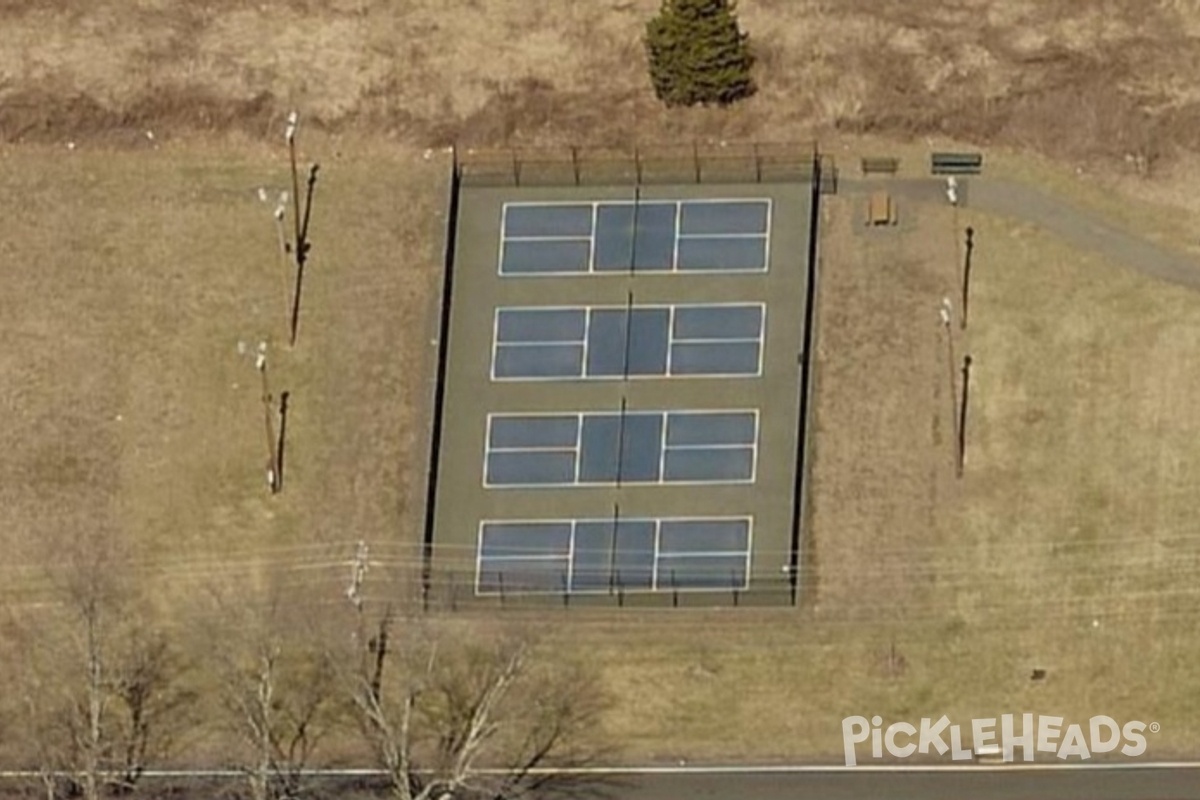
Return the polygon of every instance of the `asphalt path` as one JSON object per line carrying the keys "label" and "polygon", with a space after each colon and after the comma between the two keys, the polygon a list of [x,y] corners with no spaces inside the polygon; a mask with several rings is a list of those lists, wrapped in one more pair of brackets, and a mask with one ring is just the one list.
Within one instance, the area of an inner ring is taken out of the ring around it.
{"label": "asphalt path", "polygon": [[[854,767],[791,766],[751,767],[599,767],[568,770],[534,770],[543,775],[555,775],[553,791],[545,789],[531,796],[539,800],[1200,800],[1200,762],[1131,763],[1084,765],[1035,764],[931,766],[927,767],[870,765]],[[170,796],[189,797],[189,787],[245,780],[241,770],[148,770],[144,775],[148,797],[157,789],[173,787]],[[382,797],[387,793],[383,771],[368,769],[310,769],[303,772],[332,796],[339,796],[342,788],[376,785]],[[13,780],[35,781],[40,773],[24,771],[0,771],[0,787]]]}
{"label": "asphalt path", "polygon": [[1200,766],[1178,767],[1139,766],[1135,767],[1047,768],[1028,769],[1009,765],[995,768],[984,767],[884,770],[856,768],[835,771],[703,772],[670,772],[612,775],[599,796],[619,800],[1200,800]]}
{"label": "asphalt path", "polygon": [[[1101,215],[1034,187],[1012,180],[984,178],[962,178],[959,185],[961,205],[1036,226],[1082,249],[1097,253],[1116,263],[1155,278],[1193,289],[1200,289],[1200,261],[1188,254],[1140,237]],[[855,194],[884,188],[899,197],[926,202],[947,203],[944,180],[924,178],[883,180],[848,179],[839,183],[840,188]]]}

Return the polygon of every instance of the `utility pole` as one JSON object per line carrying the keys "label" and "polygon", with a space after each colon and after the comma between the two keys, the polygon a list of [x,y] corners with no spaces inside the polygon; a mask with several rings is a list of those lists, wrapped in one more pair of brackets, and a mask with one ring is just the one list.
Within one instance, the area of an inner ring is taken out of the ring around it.
{"label": "utility pole", "polygon": [[[289,337],[289,346],[295,346],[297,337],[303,278],[309,248],[308,233],[313,197],[319,169],[319,164],[314,164],[309,168],[304,205],[302,211],[299,190],[299,177],[295,141],[298,124],[298,113],[293,111],[288,114],[285,136],[288,147],[292,186],[293,228],[294,237],[292,251],[296,268],[295,286],[291,301]],[[283,242],[282,223],[283,212],[287,199],[285,194],[276,210],[276,218],[280,225],[281,249],[286,253],[286,242]]]}
{"label": "utility pole", "polygon": [[972,358],[969,354],[964,356],[962,368],[962,395],[959,409],[958,426],[958,438],[957,476],[961,478],[964,472],[966,449],[966,432],[970,375],[972,363]]}
{"label": "utility pole", "polygon": [[271,494],[278,494],[280,487],[280,483],[277,442],[274,430],[272,400],[268,379],[266,349],[266,342],[260,342],[256,359],[255,366],[260,375],[262,391],[261,399],[263,404],[268,459],[266,472],[267,482]]}
{"label": "utility pole", "polygon": [[[289,270],[291,247],[287,240],[287,234],[285,230],[285,223],[289,193],[285,190],[279,193],[275,207],[272,214],[276,230],[279,254],[280,274],[284,312],[284,321],[287,326],[292,306],[289,283],[290,279]],[[261,202],[266,203],[270,200],[266,187],[259,187],[258,196]],[[284,337],[290,338],[290,333]]]}
{"label": "utility pole", "polygon": [[277,440],[275,463],[276,487],[275,492],[282,491],[283,485],[286,432],[290,392],[284,391],[280,394],[279,412],[279,434]]}
{"label": "utility pole", "polygon": [[290,285],[289,266],[289,259],[290,249],[284,228],[284,223],[288,198],[288,192],[284,191],[279,194],[278,203],[273,214],[276,226],[280,257],[281,283],[285,314],[284,318],[285,324],[288,324],[289,342],[291,341],[289,320],[292,306]]}
{"label": "utility pole", "polygon": [[971,270],[974,241],[974,227],[968,226],[965,230],[965,254],[962,287],[962,311],[960,320],[961,328],[965,330],[967,326]]}
{"label": "utility pole", "polygon": [[954,351],[952,322],[953,318],[952,305],[950,299],[944,296],[939,312],[941,323],[945,334],[948,376],[949,380],[951,415],[954,421],[955,427],[954,433],[957,441],[959,435],[958,424],[957,392],[955,381],[956,360]]}
{"label": "utility pole", "polygon": [[300,252],[301,228],[301,217],[298,174],[296,154],[295,138],[298,126],[298,113],[293,110],[288,115],[285,136],[288,146],[291,172],[294,218],[294,241],[296,245],[296,253]]}
{"label": "utility pole", "polygon": [[369,568],[369,550],[367,544],[360,540],[357,544],[355,554],[353,559],[350,583],[345,595],[359,613],[362,609],[364,600],[362,590],[366,575]]}

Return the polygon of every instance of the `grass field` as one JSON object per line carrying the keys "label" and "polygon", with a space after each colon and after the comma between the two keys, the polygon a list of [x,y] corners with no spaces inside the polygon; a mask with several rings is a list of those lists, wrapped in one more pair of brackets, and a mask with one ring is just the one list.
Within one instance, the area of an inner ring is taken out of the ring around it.
{"label": "grass field", "polygon": [[1200,60],[1200,10],[1194,0],[1107,0],[1102,4],[1060,0],[757,0],[742,3],[740,14],[758,52],[760,94],[738,108],[666,112],[649,95],[639,36],[658,0],[617,0],[584,4],[531,4],[507,0],[291,0],[281,3],[223,0],[205,3],[54,0],[40,3],[3,0],[0,33],[0,131],[5,137],[55,141],[98,136],[124,142],[153,128],[161,138],[186,130],[239,129],[260,137],[293,106],[337,130],[377,130],[423,145],[453,142],[480,145],[571,140],[590,144],[706,138],[796,140],[837,130],[907,139],[938,135],[1047,153],[1060,160],[1124,165],[1125,156],[1171,159],[1181,148],[1195,152],[1200,101],[1185,78]]}
{"label": "grass field", "polygon": [[[851,714],[978,716],[1008,711],[1153,719],[1164,727],[1151,752],[1180,755],[1200,743],[1189,611],[1200,543],[1187,512],[1194,459],[1191,362],[1200,315],[1196,297],[1068,248],[1035,230],[965,210],[907,204],[902,231],[865,235],[857,197],[832,200],[825,225],[811,558],[802,610],[545,615],[535,622],[569,653],[589,652],[617,700],[605,724],[629,759],[815,759],[838,755],[841,717]],[[369,540],[381,591],[396,591],[415,554],[445,186],[445,157],[364,140],[313,138],[305,147],[322,161],[298,347],[285,347],[281,273],[270,216],[256,189],[281,187],[287,168],[276,150],[245,141],[170,143],[161,149],[77,151],[20,145],[4,150],[4,189],[25,199],[0,225],[10,277],[2,314],[8,391],[2,455],[6,601],[20,613],[51,596],[55,578],[98,541],[175,625],[187,647],[206,649],[223,622],[209,595],[236,599],[244,613],[279,603],[311,619],[340,606],[354,541]],[[942,295],[957,296],[956,232],[969,223],[978,230],[970,329],[955,335],[955,352],[975,355],[967,474],[955,481],[948,364],[936,311]],[[268,339],[272,389],[292,391],[285,491],[273,500],[265,492],[261,394],[251,361],[236,345]],[[1034,666],[1050,670],[1044,684],[1027,679]]]}
{"label": "grass field", "polygon": [[[424,490],[425,414],[431,391],[431,327],[444,224],[445,163],[417,152],[343,140],[312,143],[324,164],[312,212],[311,249],[296,349],[287,348],[283,274],[272,215],[275,190],[291,182],[279,149],[244,143],[169,145],[160,150],[92,151],[25,147],[2,150],[4,196],[22,198],[0,221],[7,290],[0,301],[5,416],[0,426],[0,500],[5,558],[3,598],[18,614],[36,606],[95,553],[177,624],[191,648],[207,641],[200,627],[212,594],[231,590],[238,603],[280,603],[294,610],[343,603],[348,561],[359,538],[373,540],[377,585],[397,591],[412,562],[405,532],[416,536]],[[267,340],[271,391],[291,393],[283,494],[272,499],[265,484],[266,442],[260,380],[254,369],[254,349]],[[271,187],[272,204],[258,201],[259,186]]]}
{"label": "grass field", "polygon": [[[743,19],[759,46],[761,94],[738,108],[664,112],[648,94],[636,35],[656,0],[593,4],[352,0],[265,5],[238,0],[201,4],[0,0],[0,236],[3,415],[0,419],[0,597],[11,620],[46,620],[73,574],[99,558],[205,670],[224,640],[272,613],[314,629],[338,623],[355,542],[371,543],[373,592],[405,598],[418,547],[448,164],[439,144],[623,143],[697,139],[794,140],[815,134],[848,167],[860,153],[903,154],[908,175],[920,174],[931,145],[986,146],[989,174],[1020,177],[1168,247],[1200,254],[1195,149],[1200,100],[1182,76],[1200,57],[1200,6],[1183,0],[903,2],[743,0]],[[902,205],[903,231],[865,235],[859,199],[841,197],[826,208],[810,554],[802,609],[514,615],[547,633],[547,650],[589,655],[616,700],[604,724],[624,760],[821,760],[840,756],[840,719],[849,714],[958,718],[1027,712],[1161,722],[1150,757],[1190,756],[1200,744],[1200,645],[1193,633],[1200,537],[1190,509],[1198,462],[1195,366],[1200,297],[1073,248],[1025,224],[942,206]],[[298,347],[285,346],[285,286],[271,216],[256,191],[286,188],[281,117],[294,105],[303,110],[302,153],[321,162]],[[968,223],[978,230],[970,330],[955,333],[955,356],[974,355],[967,474],[955,479],[949,367],[936,309],[943,295],[958,298],[956,241]],[[279,498],[266,493],[262,395],[252,351],[267,340],[272,392],[291,392],[285,487]],[[19,706],[23,642],[6,623],[0,630],[1,716]],[[229,745],[212,735],[180,759],[224,764]],[[0,735],[0,760],[19,762],[27,742]],[[362,759],[333,741],[327,757]]]}

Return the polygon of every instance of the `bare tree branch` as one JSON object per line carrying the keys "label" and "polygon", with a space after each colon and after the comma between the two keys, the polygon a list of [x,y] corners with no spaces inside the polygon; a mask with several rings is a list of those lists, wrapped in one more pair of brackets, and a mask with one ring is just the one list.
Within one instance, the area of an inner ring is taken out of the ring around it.
{"label": "bare tree branch", "polygon": [[70,793],[91,800],[101,797],[107,788],[133,789],[153,759],[165,758],[175,743],[175,735],[186,723],[182,710],[188,696],[179,662],[172,657],[168,641],[138,609],[128,575],[115,568],[108,556],[112,543],[98,536],[90,540],[81,537],[65,570],[50,576],[59,586],[64,603],[23,620],[14,617],[14,625],[24,643],[23,722],[47,797]]}
{"label": "bare tree branch", "polygon": [[252,800],[301,797],[310,789],[305,772],[320,744],[335,723],[336,711],[334,706],[333,675],[327,656],[312,651],[300,636],[286,636],[274,631],[273,609],[256,622],[247,622],[240,637],[225,637],[226,646],[220,656],[218,668],[228,723],[246,746],[247,757],[243,766]]}
{"label": "bare tree branch", "polygon": [[[591,751],[583,742],[596,720],[602,704],[595,675],[580,669],[553,670],[537,668],[531,638],[523,634],[466,638],[451,636],[451,629],[428,629],[411,624],[407,636],[398,637],[392,627],[394,619],[389,613],[380,620],[369,643],[390,642],[390,652],[368,644],[371,658],[358,657],[359,672],[351,678],[350,688],[362,733],[389,777],[393,795],[401,800],[494,800],[519,796],[548,785],[548,776],[533,770],[552,763],[586,764]],[[361,619],[360,630],[369,628]]]}

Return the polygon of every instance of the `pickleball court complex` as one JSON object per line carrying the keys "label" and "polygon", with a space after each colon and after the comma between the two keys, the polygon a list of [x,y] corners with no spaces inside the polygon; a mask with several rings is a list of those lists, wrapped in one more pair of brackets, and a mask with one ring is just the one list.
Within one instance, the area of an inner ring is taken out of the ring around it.
{"label": "pickleball court complex", "polygon": [[437,416],[427,528],[427,592],[459,602],[667,605],[793,602],[802,535],[807,326],[815,192],[803,175],[791,179],[630,184],[456,181],[442,334]]}

